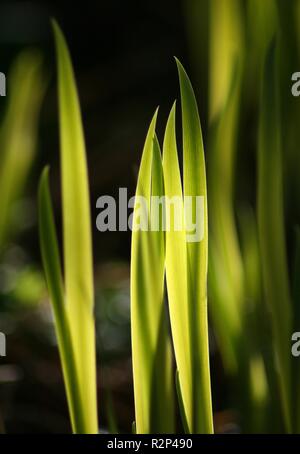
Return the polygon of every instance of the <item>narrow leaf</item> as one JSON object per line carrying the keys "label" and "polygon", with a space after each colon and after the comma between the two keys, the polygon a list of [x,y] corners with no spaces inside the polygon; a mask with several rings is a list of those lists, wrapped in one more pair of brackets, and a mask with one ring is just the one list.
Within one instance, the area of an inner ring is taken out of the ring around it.
{"label": "narrow leaf", "polygon": [[[150,125],[144,147],[138,178],[134,210],[132,240],[131,265],[131,326],[136,426],[136,433],[166,433],[174,431],[174,404],[172,392],[171,351],[170,339],[167,330],[167,325],[164,304],[163,305],[165,256],[164,249],[164,232],[162,231],[160,219],[162,212],[155,209],[152,196],[160,198],[163,196],[163,182],[161,158],[158,142],[155,135],[156,112]],[[142,217],[144,222],[144,227],[137,228]]]}
{"label": "narrow leaf", "polygon": [[[299,278],[300,274],[300,230],[299,226],[296,226],[295,231],[295,253],[293,271],[293,285],[292,289],[294,315],[293,324],[293,332],[299,332],[300,320],[300,282]],[[300,369],[299,358],[295,357],[292,361],[293,362],[292,367],[292,389],[295,390],[293,410],[293,427],[294,433],[300,433],[300,393],[298,387],[299,382],[300,378]]]}
{"label": "narrow leaf", "polygon": [[232,73],[231,86],[223,109],[210,130],[208,174],[209,186],[210,232],[209,261],[209,280],[210,310],[225,368],[232,375],[236,375],[240,363],[238,355],[240,339],[243,335],[244,297],[244,270],[237,230],[234,208],[235,164],[235,157],[237,149],[237,133],[238,129],[241,86],[241,68],[237,61],[235,72]]}
{"label": "narrow leaf", "polygon": [[66,311],[64,293],[60,261],[51,200],[49,189],[48,175],[49,171],[46,166],[41,176],[38,195],[40,243],[44,269],[51,302],[54,314],[56,332],[63,371],[72,425],[74,433],[82,433],[84,426],[82,417],[83,415],[82,401],[80,396],[73,350],[72,346],[68,319]]}
{"label": "narrow leaf", "polygon": [[[190,338],[192,358],[192,366],[193,414],[193,433],[213,433],[213,426],[211,392],[208,335],[207,304],[207,278],[208,256],[208,226],[207,205],[206,174],[203,141],[198,109],[193,89],[186,73],[179,61],[177,61],[181,92],[183,139],[183,162],[184,202],[186,211],[187,197],[192,196],[192,213],[196,213],[196,235],[199,228],[201,236],[187,242],[188,283]],[[198,202],[203,201],[203,212],[198,206]],[[186,228],[186,239],[190,235]]]}
{"label": "narrow leaf", "polygon": [[84,402],[84,410],[85,430],[89,433],[98,433],[97,412],[96,369],[95,332],[93,311],[94,299],[92,259],[91,223],[88,179],[85,146],[79,102],[71,60],[66,43],[61,31],[54,20],[53,27],[55,38],[58,68],[59,106],[60,130],[60,142],[62,178],[64,265],[66,301],[77,372],[79,379],[81,397]]}
{"label": "narrow leaf", "polygon": [[209,5],[210,10],[209,39],[210,48],[209,51],[209,61],[210,65],[209,72],[209,115],[211,120],[215,119],[223,109],[227,101],[231,85],[232,78],[236,62],[243,53],[244,42],[243,29],[243,18],[242,14],[243,10],[240,0],[210,0]]}
{"label": "narrow leaf", "polygon": [[[163,147],[163,162],[166,205],[166,218],[169,218],[169,225],[166,231],[166,275],[172,335],[182,398],[185,411],[181,418],[187,421],[190,433],[192,431],[192,407],[193,397],[191,392],[192,388],[191,351],[190,352],[189,331],[188,296],[187,281],[187,254],[184,221],[183,201],[181,181],[176,142],[175,119],[175,104],[174,104],[169,116],[166,128]],[[173,204],[173,212],[171,209]]]}
{"label": "narrow leaf", "polygon": [[1,212],[0,221],[0,249],[8,235],[12,234],[11,210],[15,202],[20,196],[32,165],[35,156],[37,139],[39,114],[46,86],[42,69],[42,60],[40,54],[32,51],[25,51],[18,56],[8,76],[8,104],[0,131],[1,166],[0,167],[0,191],[1,195],[0,208]]}
{"label": "narrow leaf", "polygon": [[287,263],[285,239],[282,170],[282,155],[280,121],[280,107],[279,103],[276,58],[276,48],[273,41],[267,53],[265,63],[261,97],[259,131],[258,150],[258,219],[259,241],[261,253],[263,282],[265,297],[271,313],[274,339],[275,359],[277,366],[283,411],[287,431],[291,431],[291,397],[290,393],[291,367],[290,353],[291,325],[291,305]]}

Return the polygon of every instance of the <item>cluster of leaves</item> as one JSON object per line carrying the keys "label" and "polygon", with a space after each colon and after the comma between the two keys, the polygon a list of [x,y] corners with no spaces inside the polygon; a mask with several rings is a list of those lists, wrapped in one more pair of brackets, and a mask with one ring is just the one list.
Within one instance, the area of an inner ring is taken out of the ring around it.
{"label": "cluster of leaves", "polygon": [[[151,123],[145,143],[136,190],[137,201],[140,196],[147,198],[150,214],[149,227],[147,231],[133,231],[132,238],[131,271],[131,304],[133,369],[135,389],[136,429],[138,433],[174,432],[174,408],[172,388],[173,383],[170,353],[170,337],[167,328],[163,294],[165,271],[167,288],[172,337],[177,367],[176,384],[182,419],[186,431],[190,433],[213,433],[209,362],[207,307],[207,268],[208,246],[206,180],[204,153],[201,128],[197,106],[192,86],[181,64],[177,61],[181,91],[183,138],[183,190],[177,151],[175,119],[175,103],[170,113],[166,128],[163,146],[163,158],[155,132],[156,113]],[[199,242],[188,242],[184,216],[184,196],[192,197],[194,204],[198,195],[204,198],[204,238]],[[180,209],[167,215],[170,224],[164,235],[162,228],[157,232],[152,227],[163,222],[153,218],[163,214],[155,212],[151,217],[151,196],[165,197],[169,200],[179,200]],[[182,218],[177,226],[178,216]],[[139,210],[135,207],[136,217]]]}
{"label": "cluster of leaves", "polygon": [[[292,393],[298,398],[296,386],[299,369],[291,363],[290,341],[298,311],[299,289],[295,278],[294,293],[291,288],[286,246],[284,196],[284,172],[281,109],[279,91],[282,62],[279,58],[279,49],[285,46],[278,37],[274,39],[280,25],[276,1],[212,0],[209,9],[209,73],[208,192],[206,188],[206,175],[202,134],[195,96],[187,75],[178,61],[178,68],[181,92],[183,152],[183,182],[177,152],[174,103],[167,123],[162,151],[155,133],[157,112],[152,119],[145,142],[135,195],[145,197],[150,215],[147,231],[135,230],[132,236],[131,279],[131,319],[135,412],[134,430],[139,433],[175,432],[175,386],[185,431],[192,433],[213,433],[209,360],[207,309],[207,270],[209,302],[212,323],[226,372],[236,385],[236,406],[240,409],[242,431],[299,430],[299,406],[292,406]],[[53,306],[73,428],[74,432],[97,432],[97,418],[92,263],[88,185],[83,137],[78,98],[68,51],[60,30],[54,23],[57,48],[59,89],[64,236],[64,285],[61,269],[48,185],[47,170],[43,174],[39,191],[41,246],[48,285]],[[237,210],[235,163],[238,153],[242,95],[245,86],[248,97],[258,99],[256,202]],[[151,196],[178,197],[184,214],[184,196],[204,196],[204,239],[197,243],[188,243],[185,227],[153,230],[151,224],[160,225],[161,217],[152,216]],[[251,76],[262,89],[258,94],[249,82]],[[172,346],[174,350],[177,370],[175,379],[172,366]],[[169,305],[164,304],[165,275]],[[250,43],[252,47],[249,60],[245,59]],[[140,208],[135,205],[133,225]],[[246,40],[244,32],[246,28],[249,32]],[[296,274],[300,264],[296,259]]]}
{"label": "cluster of leaves", "polygon": [[[166,268],[172,336],[177,366],[176,382],[182,417],[186,432],[213,432],[209,363],[207,311],[207,221],[205,221],[204,240],[200,243],[187,243],[184,225],[181,231],[169,230],[166,235],[162,230],[134,231],[132,239],[131,276],[132,347],[136,418],[135,429],[138,433],[169,433],[175,430],[174,378],[172,371],[172,345],[164,302],[164,277]],[[55,323],[73,431],[77,433],[96,433],[98,429],[95,358],[95,340],[93,310],[92,254],[87,170],[81,117],[77,92],[70,58],[64,38],[57,24],[53,22],[57,50],[61,149],[63,215],[64,265],[65,282],[63,281],[49,186],[48,167],[42,173],[39,190],[39,220],[41,249],[47,283],[54,312]],[[144,196],[151,214],[151,196],[178,196],[181,201],[183,215],[184,195],[205,197],[205,219],[207,219],[206,179],[201,127],[195,97],[189,80],[182,66],[178,61],[182,103],[184,164],[184,184],[182,189],[175,134],[175,104],[172,108],[166,129],[163,150],[163,162],[155,130],[157,111],[152,120],[145,143],[137,185],[137,196]],[[150,223],[163,222],[151,216]]]}

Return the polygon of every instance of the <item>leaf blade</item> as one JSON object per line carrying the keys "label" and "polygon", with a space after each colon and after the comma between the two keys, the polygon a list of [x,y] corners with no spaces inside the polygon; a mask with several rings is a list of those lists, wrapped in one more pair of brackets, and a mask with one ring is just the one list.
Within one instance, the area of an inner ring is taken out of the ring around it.
{"label": "leaf blade", "polygon": [[75,360],[72,345],[69,325],[65,305],[63,283],[53,213],[48,180],[49,169],[46,166],[41,175],[38,193],[39,221],[39,232],[41,252],[47,285],[53,310],[55,321],[55,325],[65,384],[72,426],[74,433],[81,433],[84,427],[82,418],[83,412],[81,399],[77,379]]}
{"label": "leaf blade", "polygon": [[258,146],[258,169],[257,208],[259,239],[261,253],[263,284],[266,300],[271,312],[271,319],[274,336],[275,360],[278,364],[278,377],[284,416],[287,430],[291,431],[291,397],[290,393],[291,379],[290,345],[291,325],[291,304],[285,239],[282,170],[282,151],[280,125],[280,109],[277,80],[276,57],[276,47],[273,40],[266,55],[261,94]]}
{"label": "leaf blade", "polygon": [[33,162],[36,152],[38,121],[39,114],[47,83],[43,80],[42,59],[39,53],[31,51],[23,51],[16,59],[8,76],[8,83],[9,87],[18,87],[18,90],[12,89],[8,95],[8,104],[3,123],[1,124],[0,135],[1,160],[0,177],[1,206],[0,229],[0,250],[3,243],[11,233],[12,226],[11,219],[11,208],[16,200],[20,197]]}
{"label": "leaf blade", "polygon": [[[191,391],[192,381],[191,358],[190,345],[188,336],[189,328],[189,322],[187,292],[187,256],[185,234],[183,217],[183,202],[182,189],[176,142],[175,119],[176,104],[174,103],[169,116],[166,127],[163,146],[163,163],[165,190],[166,200],[173,201],[178,212],[175,220],[176,212],[172,217],[170,208],[166,209],[166,218],[170,217],[170,223],[166,231],[166,276],[172,333],[175,355],[178,372],[177,376],[185,411],[182,415],[182,420],[187,422],[190,433],[192,430],[192,396]],[[176,228],[176,221],[181,228]]]}
{"label": "leaf blade", "polygon": [[64,251],[64,265],[67,308],[82,399],[85,401],[85,415],[86,431],[90,433],[98,433],[97,409],[95,330],[93,312],[94,299],[90,210],[87,165],[83,131],[79,101],[70,55],[63,35],[56,22],[52,21],[56,47],[59,98],[60,141],[62,180],[63,229]]}
{"label": "leaf blade", "polygon": [[[158,197],[163,196],[163,180],[161,158],[158,142],[155,134],[156,112],[150,125],[144,147],[137,184],[133,223],[134,227],[138,216],[138,198],[144,198],[145,204],[143,213],[147,218],[145,231],[133,229],[132,236],[131,263],[131,316],[132,352],[134,383],[136,433],[166,433],[174,431],[174,407],[172,385],[171,360],[171,347],[167,327],[165,311],[163,303],[164,279],[164,235],[159,222],[157,231],[150,230],[159,215],[154,213],[151,196]],[[150,213],[149,218],[146,212]]]}
{"label": "leaf blade", "polygon": [[[193,417],[193,431],[197,433],[213,433],[212,402],[211,395],[207,309],[207,279],[208,257],[208,225],[207,204],[206,171],[202,133],[197,104],[191,83],[181,63],[177,59],[177,64],[180,84],[181,96],[183,140],[183,177],[185,216],[187,212],[187,197],[192,197],[191,202],[193,209],[192,213],[197,213],[196,230],[199,226],[204,235],[195,240],[187,242],[188,284],[190,338],[192,358],[192,363]],[[203,211],[198,210],[198,196],[203,202]],[[199,222],[198,214],[200,214],[200,226]],[[188,232],[186,224],[186,233]]]}

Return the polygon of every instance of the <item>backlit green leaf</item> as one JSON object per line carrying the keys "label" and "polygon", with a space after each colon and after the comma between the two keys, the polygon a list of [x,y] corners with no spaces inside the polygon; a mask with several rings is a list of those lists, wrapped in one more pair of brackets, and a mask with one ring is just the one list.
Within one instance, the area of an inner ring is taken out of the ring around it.
{"label": "backlit green leaf", "polygon": [[96,370],[95,333],[93,309],[94,299],[92,260],[91,222],[87,167],[84,138],[81,117],[79,102],[71,61],[65,40],[57,24],[53,22],[57,56],[58,72],[60,133],[60,148],[62,179],[63,232],[64,252],[64,273],[67,311],[68,315],[80,389],[81,397],[84,402],[84,415],[85,431],[89,433],[98,433],[97,412]]}
{"label": "backlit green leaf", "polygon": [[[197,105],[192,86],[182,65],[177,61],[181,93],[183,140],[183,166],[184,204],[186,213],[186,197],[192,196],[192,214],[196,213],[197,228],[201,228],[201,238],[187,242],[188,283],[190,339],[191,344],[192,364],[193,418],[193,433],[213,433],[213,428],[209,355],[207,308],[207,279],[208,257],[208,221],[207,206],[206,173],[204,151],[201,128]],[[197,197],[202,198],[203,206],[203,211],[198,208]],[[186,225],[186,238],[189,233]]]}
{"label": "backlit green leaf", "polygon": [[[164,194],[161,155],[158,143],[155,134],[155,126],[157,113],[155,113],[148,132],[144,147],[137,184],[133,223],[131,259],[131,327],[136,426],[136,433],[172,433],[174,429],[174,403],[171,361],[171,347],[163,301],[164,287],[164,274],[165,258],[164,233],[161,227],[161,218],[162,210],[155,208],[152,196],[161,198]],[[145,217],[145,230],[137,228],[141,215]],[[144,206],[140,201],[142,196],[144,201]]]}
{"label": "backlit green leaf", "polygon": [[184,222],[183,202],[182,189],[179,165],[177,153],[175,123],[175,104],[174,104],[169,116],[166,128],[163,147],[163,166],[164,172],[165,194],[166,198],[169,202],[169,209],[166,203],[166,218],[169,214],[169,227],[166,232],[166,275],[172,335],[177,366],[177,378],[180,389],[185,412],[181,419],[186,420],[190,432],[192,429],[192,410],[193,406],[191,357],[189,333],[189,316],[188,301],[187,278],[187,253]]}
{"label": "backlit green leaf", "polygon": [[64,377],[73,431],[79,433],[84,431],[84,427],[83,416],[84,412],[82,406],[83,402],[80,396],[74,354],[71,339],[68,317],[66,311],[64,291],[58,247],[49,188],[48,175],[48,168],[45,168],[41,176],[39,187],[38,199],[39,211],[39,226],[41,251],[47,284],[53,309],[55,321],[55,325],[59,348]]}
{"label": "backlit green leaf", "polygon": [[[177,61],[181,92],[183,136],[183,173],[184,199],[182,199],[182,187],[177,153],[175,123],[175,104],[172,109],[167,124],[164,142],[163,161],[165,188],[165,193],[170,205],[173,199],[173,216],[170,208],[166,216],[172,218],[166,234],[166,270],[171,326],[178,372],[177,381],[177,388],[180,392],[184,410],[182,418],[190,433],[213,433],[208,337],[207,306],[207,260],[208,248],[206,180],[204,154],[200,122],[197,105],[191,84],[181,64]],[[193,216],[194,224],[196,212],[196,230],[192,231],[191,226],[187,223],[188,219],[188,201],[190,201],[189,214]]]}

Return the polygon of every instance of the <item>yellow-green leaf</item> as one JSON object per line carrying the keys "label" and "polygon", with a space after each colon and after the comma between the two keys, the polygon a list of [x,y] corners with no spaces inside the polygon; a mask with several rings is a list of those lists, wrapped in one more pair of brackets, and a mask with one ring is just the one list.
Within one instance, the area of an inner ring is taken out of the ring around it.
{"label": "yellow-green leaf", "polygon": [[180,171],[177,153],[175,119],[175,103],[170,113],[166,128],[163,151],[163,161],[166,203],[166,218],[170,220],[166,235],[166,272],[170,317],[177,368],[177,385],[183,422],[189,433],[213,433],[209,356],[207,310],[207,259],[208,249],[206,178],[204,153],[199,115],[193,89],[186,73],[181,64],[177,61],[181,92],[182,111],[184,195],[182,189]]}
{"label": "yellow-green leaf", "polygon": [[[201,128],[197,104],[191,83],[182,65],[177,61],[181,93],[183,140],[183,178],[185,215],[187,211],[187,197],[192,197],[192,213],[196,215],[196,229],[200,229],[199,236],[192,240],[187,240],[187,276],[189,307],[189,318],[192,367],[193,413],[193,433],[213,433],[213,427],[211,392],[208,335],[207,304],[207,279],[208,257],[208,225],[205,159]],[[198,200],[202,202],[203,210],[198,207]],[[186,240],[189,233],[186,226]]]}
{"label": "yellow-green leaf", "polygon": [[53,25],[55,37],[58,71],[61,169],[62,174],[63,239],[64,245],[64,267],[66,302],[69,321],[81,396],[84,402],[84,410],[85,432],[98,433],[97,412],[96,370],[95,333],[93,309],[94,299],[92,259],[91,224],[87,166],[83,130],[78,95],[71,60],[65,40],[61,31],[54,20]]}
{"label": "yellow-green leaf", "polygon": [[169,225],[166,232],[166,275],[170,316],[174,348],[178,372],[177,371],[178,388],[181,392],[182,401],[185,413],[182,417],[188,427],[190,432],[192,431],[192,412],[193,406],[192,385],[191,350],[189,335],[189,316],[188,301],[187,278],[187,254],[184,221],[182,189],[179,165],[177,153],[175,122],[175,104],[174,104],[169,116],[166,128],[163,146],[163,163],[166,204],[165,208],[166,212],[166,218],[169,218]]}
{"label": "yellow-green leaf", "polygon": [[3,122],[0,129],[0,147],[1,151],[0,166],[0,191],[1,195],[0,206],[1,215],[0,218],[0,248],[6,239],[12,228],[11,217],[11,210],[16,200],[21,194],[33,161],[35,155],[37,138],[38,122],[39,113],[46,85],[44,80],[45,78],[42,69],[42,59],[39,53],[31,51],[24,51],[17,58],[13,65],[12,69],[9,73],[7,81],[7,93],[8,103]]}
{"label": "yellow-green leaf", "polygon": [[[131,319],[132,349],[136,427],[136,433],[170,433],[174,431],[174,402],[172,380],[171,346],[163,300],[164,290],[164,273],[165,259],[164,234],[161,223],[162,207],[158,211],[153,204],[153,197],[159,198],[163,197],[163,180],[161,155],[157,139],[155,135],[155,128],[157,113],[155,113],[148,132],[144,147],[138,178],[134,210],[132,240],[131,261]],[[144,230],[138,228],[138,222],[144,214]],[[141,196],[145,203],[141,204]]]}
{"label": "yellow-green leaf", "polygon": [[73,431],[76,433],[80,433],[84,431],[84,423],[83,418],[84,412],[82,407],[83,402],[80,396],[77,374],[74,355],[71,339],[68,317],[66,311],[62,274],[54,220],[48,180],[48,168],[45,168],[41,176],[40,180],[38,196],[40,245],[47,285],[49,292],[55,320],[55,326],[61,360]]}

